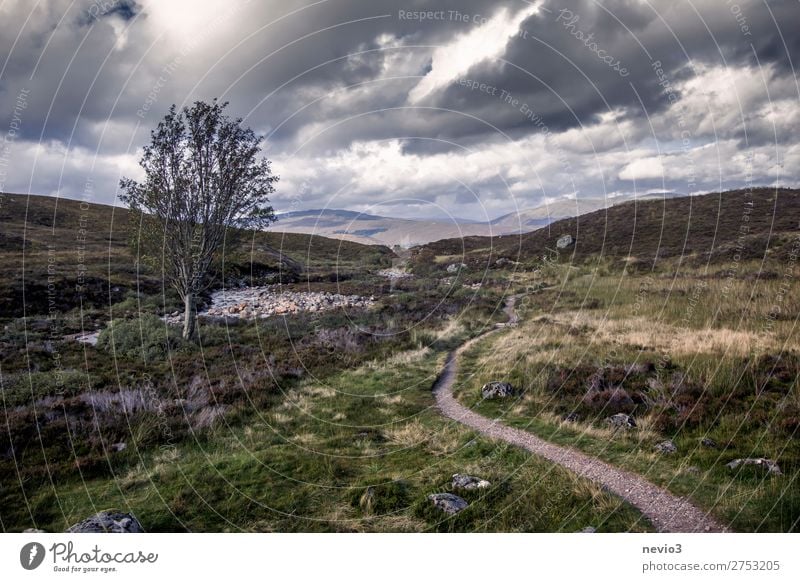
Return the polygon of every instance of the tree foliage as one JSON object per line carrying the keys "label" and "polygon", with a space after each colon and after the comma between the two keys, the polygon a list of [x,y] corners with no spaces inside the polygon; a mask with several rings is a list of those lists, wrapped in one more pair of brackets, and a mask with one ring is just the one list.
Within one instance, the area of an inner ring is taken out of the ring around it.
{"label": "tree foliage", "polygon": [[133,219],[137,221],[134,244],[139,258],[159,266],[166,281],[177,291],[185,304],[184,337],[190,337],[194,330],[194,307],[196,296],[211,284],[210,269],[217,254],[238,227],[264,228],[276,219],[268,198],[279,178],[271,173],[270,162],[260,156],[262,139],[252,129],[244,127],[240,118],[232,119],[223,114],[227,103],[199,101],[179,111],[174,105],[151,133],[151,141],[144,149],[140,164],[146,174],[142,183],[126,177],[121,182],[121,199],[131,207]]}

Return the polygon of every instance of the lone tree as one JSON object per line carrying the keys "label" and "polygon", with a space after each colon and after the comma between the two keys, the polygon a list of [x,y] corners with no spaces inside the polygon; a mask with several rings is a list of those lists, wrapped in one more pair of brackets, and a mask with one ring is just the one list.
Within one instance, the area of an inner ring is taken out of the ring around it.
{"label": "lone tree", "polygon": [[196,296],[212,283],[210,269],[216,255],[225,242],[232,227],[264,228],[276,219],[268,198],[279,178],[271,173],[270,162],[260,157],[262,137],[241,125],[242,119],[230,119],[222,112],[228,103],[218,103],[216,99],[210,104],[198,101],[180,111],[173,106],[151,134],[151,143],[145,147],[140,163],[146,176],[142,183],[126,178],[121,180],[121,199],[128,204],[137,223],[133,240],[140,258],[159,267],[165,279],[177,292],[185,304],[183,338],[194,336]]}

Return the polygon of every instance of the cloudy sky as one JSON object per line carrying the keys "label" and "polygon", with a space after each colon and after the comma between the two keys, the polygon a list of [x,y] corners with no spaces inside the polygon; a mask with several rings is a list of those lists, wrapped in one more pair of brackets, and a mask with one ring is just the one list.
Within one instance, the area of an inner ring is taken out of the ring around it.
{"label": "cloudy sky", "polygon": [[656,192],[698,193],[749,185],[800,186],[800,0],[323,0],[0,0],[0,190],[115,202],[120,177],[139,177],[139,152],[168,106],[219,97],[230,102],[229,111],[269,138],[266,153],[282,180],[272,201],[278,211],[331,207],[410,217],[452,215],[479,220],[556,199]]}

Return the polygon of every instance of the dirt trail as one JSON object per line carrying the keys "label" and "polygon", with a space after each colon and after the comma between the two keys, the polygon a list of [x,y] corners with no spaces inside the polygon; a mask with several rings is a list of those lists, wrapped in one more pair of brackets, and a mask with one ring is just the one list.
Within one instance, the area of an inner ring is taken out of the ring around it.
{"label": "dirt trail", "polygon": [[599,484],[640,510],[659,532],[721,532],[727,530],[720,523],[684,498],[679,497],[637,475],[613,466],[569,447],[552,444],[528,432],[503,425],[500,421],[490,419],[474,412],[456,401],[453,395],[453,386],[457,376],[458,356],[475,342],[484,339],[490,334],[518,322],[518,317],[514,308],[517,297],[513,296],[507,300],[505,310],[509,318],[507,323],[498,325],[493,329],[467,342],[449,354],[444,367],[434,386],[434,392],[437,404],[444,415],[476,430],[486,436],[518,446],[570,470],[579,475]]}

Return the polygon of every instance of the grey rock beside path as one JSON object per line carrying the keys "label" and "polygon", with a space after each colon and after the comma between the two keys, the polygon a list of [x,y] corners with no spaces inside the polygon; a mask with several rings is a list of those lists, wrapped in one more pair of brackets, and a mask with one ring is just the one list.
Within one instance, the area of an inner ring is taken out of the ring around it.
{"label": "grey rock beside path", "polygon": [[112,510],[100,512],[70,527],[66,533],[145,533],[139,521],[131,514]]}
{"label": "grey rock beside path", "polygon": [[626,414],[622,413],[617,413],[607,418],[606,421],[613,426],[628,429],[637,427],[637,425],[634,418]]}
{"label": "grey rock beside path", "polygon": [[463,474],[453,474],[451,484],[454,489],[460,489],[469,490],[482,489],[490,487],[490,482],[477,477]]}
{"label": "grey rock beside path", "polygon": [[665,440],[655,445],[654,449],[658,452],[666,454],[672,454],[678,452],[677,446],[673,442],[669,440]]}
{"label": "grey rock beside path", "polygon": [[486,399],[504,398],[513,396],[515,392],[513,386],[506,382],[499,382],[495,381],[484,384],[481,389],[482,397]]}
{"label": "grey rock beside path", "polygon": [[428,498],[433,504],[437,508],[448,514],[453,515],[468,507],[468,502],[459,496],[449,493],[436,493],[428,496]]}
{"label": "grey rock beside path", "polygon": [[749,466],[747,465],[756,466],[765,469],[768,474],[777,475],[781,475],[783,474],[777,462],[776,461],[764,458],[739,458],[741,459],[736,459],[726,464],[729,469],[734,470],[742,466]]}

